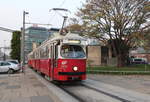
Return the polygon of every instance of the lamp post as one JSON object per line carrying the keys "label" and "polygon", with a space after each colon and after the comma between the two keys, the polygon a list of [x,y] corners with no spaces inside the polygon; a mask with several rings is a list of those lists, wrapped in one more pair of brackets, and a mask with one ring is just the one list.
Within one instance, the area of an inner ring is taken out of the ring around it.
{"label": "lamp post", "polygon": [[21,64],[22,72],[24,72],[24,68],[23,68],[25,64],[25,55],[24,51],[25,47],[25,15],[30,13],[27,13],[29,12],[23,11],[23,26],[22,30],[21,43]]}
{"label": "lamp post", "polygon": [[7,40],[4,40],[4,54],[3,58],[4,62],[6,59],[5,48],[5,41]]}

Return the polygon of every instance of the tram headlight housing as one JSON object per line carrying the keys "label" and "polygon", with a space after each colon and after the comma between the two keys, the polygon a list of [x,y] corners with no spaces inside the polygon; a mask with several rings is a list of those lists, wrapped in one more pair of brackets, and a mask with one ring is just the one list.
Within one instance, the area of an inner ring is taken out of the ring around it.
{"label": "tram headlight housing", "polygon": [[73,67],[73,70],[76,71],[78,70],[78,67],[74,66],[76,67]]}

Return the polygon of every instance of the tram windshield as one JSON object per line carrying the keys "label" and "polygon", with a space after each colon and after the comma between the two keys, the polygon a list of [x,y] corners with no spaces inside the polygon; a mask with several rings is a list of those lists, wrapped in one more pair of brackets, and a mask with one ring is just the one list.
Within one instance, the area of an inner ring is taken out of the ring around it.
{"label": "tram windshield", "polygon": [[77,45],[63,45],[61,48],[61,56],[67,58],[84,58],[85,56],[85,55],[84,51],[82,47]]}

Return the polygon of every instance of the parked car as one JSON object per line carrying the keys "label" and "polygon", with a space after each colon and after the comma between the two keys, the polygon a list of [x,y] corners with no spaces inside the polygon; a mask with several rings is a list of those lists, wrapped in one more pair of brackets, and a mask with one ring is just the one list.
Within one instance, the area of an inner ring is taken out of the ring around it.
{"label": "parked car", "polygon": [[17,64],[11,63],[13,62],[4,61],[0,61],[0,72],[3,72],[12,73],[16,72],[20,70],[20,66]]}
{"label": "parked car", "polygon": [[20,62],[19,64],[18,60],[8,60],[8,62],[18,65],[20,67],[21,67]]}
{"label": "parked car", "polygon": [[19,66],[19,64],[18,60],[9,60],[7,61],[15,64],[18,64]]}
{"label": "parked car", "polygon": [[149,63],[145,60],[147,59],[141,58],[133,58],[132,57],[131,64],[147,64]]}

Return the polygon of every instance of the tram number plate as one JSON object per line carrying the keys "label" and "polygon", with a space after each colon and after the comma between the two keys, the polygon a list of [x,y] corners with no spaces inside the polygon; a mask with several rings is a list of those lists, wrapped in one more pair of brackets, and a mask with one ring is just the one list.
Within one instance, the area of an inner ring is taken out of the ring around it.
{"label": "tram number plate", "polygon": [[79,80],[79,77],[70,77],[71,80]]}

